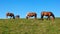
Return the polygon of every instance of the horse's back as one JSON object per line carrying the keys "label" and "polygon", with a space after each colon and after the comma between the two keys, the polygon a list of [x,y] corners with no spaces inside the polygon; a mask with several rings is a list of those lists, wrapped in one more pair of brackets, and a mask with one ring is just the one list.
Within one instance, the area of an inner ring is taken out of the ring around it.
{"label": "horse's back", "polygon": [[34,12],[28,12],[27,15],[33,14],[37,14]]}
{"label": "horse's back", "polygon": [[14,14],[12,13],[6,13],[6,16],[14,16]]}
{"label": "horse's back", "polygon": [[45,16],[51,15],[51,12],[41,12],[41,15],[47,15]]}

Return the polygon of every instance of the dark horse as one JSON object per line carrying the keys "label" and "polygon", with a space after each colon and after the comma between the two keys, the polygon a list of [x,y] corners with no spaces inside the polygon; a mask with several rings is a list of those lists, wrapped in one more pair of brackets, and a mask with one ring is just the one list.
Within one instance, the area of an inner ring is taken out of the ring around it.
{"label": "dark horse", "polygon": [[37,16],[38,15],[34,12],[29,12],[26,17],[27,20],[29,17],[33,17],[34,16],[36,20]]}
{"label": "dark horse", "polygon": [[50,16],[52,16],[52,19],[55,19],[55,17],[53,13],[51,12],[41,12],[41,18],[43,21],[43,16],[47,16],[48,18],[46,19],[50,20]]}
{"label": "dark horse", "polygon": [[21,16],[17,15],[16,14],[16,18],[19,18]]}
{"label": "dark horse", "polygon": [[15,17],[13,13],[8,13],[10,12],[6,13],[6,15],[7,19],[9,15],[11,19],[12,16],[14,20],[15,18]]}

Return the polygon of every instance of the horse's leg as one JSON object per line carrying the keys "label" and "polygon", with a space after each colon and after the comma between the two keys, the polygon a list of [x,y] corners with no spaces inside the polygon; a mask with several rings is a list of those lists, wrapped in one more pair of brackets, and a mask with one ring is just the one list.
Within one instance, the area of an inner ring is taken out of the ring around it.
{"label": "horse's leg", "polygon": [[43,20],[43,15],[41,15],[41,19]]}
{"label": "horse's leg", "polygon": [[37,19],[37,15],[35,15],[35,19]]}
{"label": "horse's leg", "polygon": [[26,20],[27,19],[30,17],[26,16]]}
{"label": "horse's leg", "polygon": [[48,16],[47,20],[50,20],[50,16]]}
{"label": "horse's leg", "polygon": [[28,16],[28,18],[29,20],[31,16]]}
{"label": "horse's leg", "polygon": [[13,19],[15,19],[15,16],[13,16]]}

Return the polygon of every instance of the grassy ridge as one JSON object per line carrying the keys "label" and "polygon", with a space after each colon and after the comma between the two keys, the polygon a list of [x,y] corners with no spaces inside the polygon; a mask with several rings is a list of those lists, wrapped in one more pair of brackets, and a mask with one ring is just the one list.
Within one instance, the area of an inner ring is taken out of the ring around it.
{"label": "grassy ridge", "polygon": [[37,20],[32,19],[28,20],[24,19],[14,19],[16,20],[12,19],[0,19],[0,34],[60,34],[60,19],[56,18],[53,24],[52,21],[46,20],[42,21],[37,19]]}

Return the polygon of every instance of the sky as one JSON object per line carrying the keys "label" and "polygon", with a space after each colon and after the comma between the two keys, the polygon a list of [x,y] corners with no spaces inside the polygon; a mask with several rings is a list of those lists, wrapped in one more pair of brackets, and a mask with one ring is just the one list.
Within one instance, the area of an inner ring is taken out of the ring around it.
{"label": "sky", "polygon": [[56,16],[54,17],[60,17],[60,0],[0,0],[0,18],[6,18],[6,14],[7,12],[14,13],[15,17],[16,15],[20,15],[20,18],[25,18],[28,11],[29,12],[36,12],[37,13],[37,17],[40,18],[41,16],[41,12],[44,11],[48,11],[46,12],[50,11],[54,13],[53,14]]}

